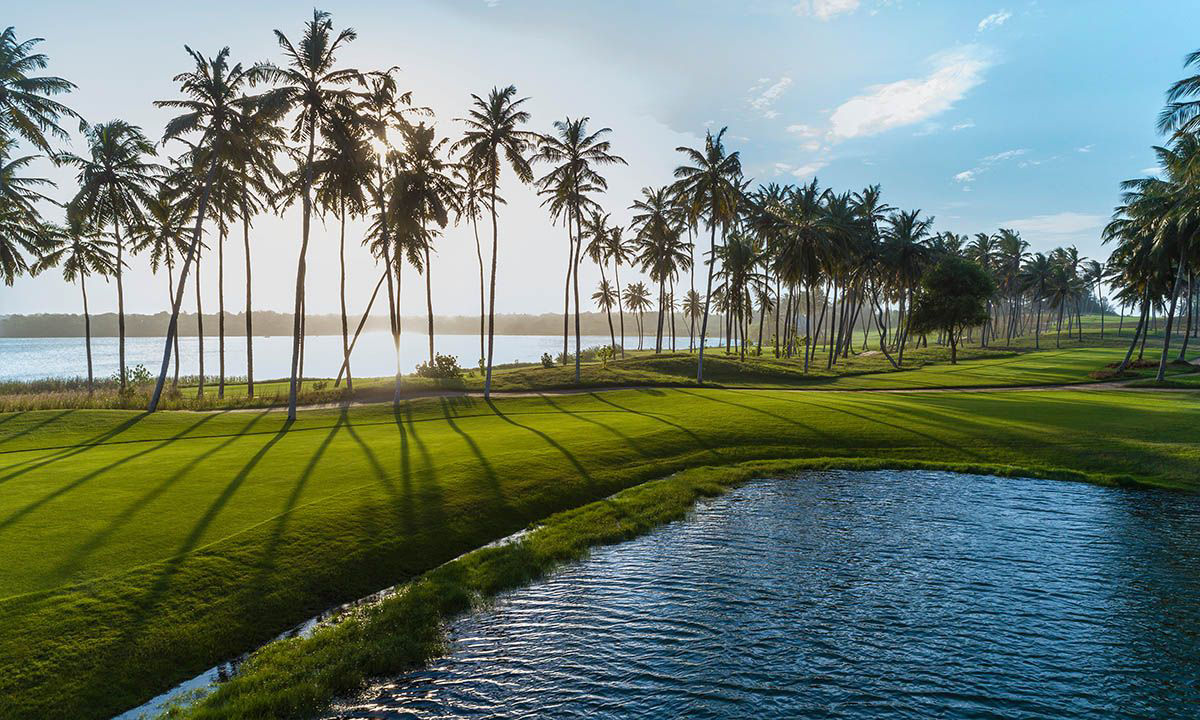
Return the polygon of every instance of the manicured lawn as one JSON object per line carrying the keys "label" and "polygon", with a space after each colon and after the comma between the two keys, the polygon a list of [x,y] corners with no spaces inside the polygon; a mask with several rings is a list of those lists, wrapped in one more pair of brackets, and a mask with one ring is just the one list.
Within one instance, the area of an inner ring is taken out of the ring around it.
{"label": "manicured lawn", "polygon": [[124,709],[215,663],[254,646],[325,607],[395,583],[545,516],[683,468],[756,459],[821,457],[1011,465],[1045,472],[1061,468],[1193,489],[1200,474],[1200,446],[1194,441],[1200,406],[1197,394],[1079,391],[886,394],[647,388],[591,394],[498,399],[492,406],[468,397],[304,412],[290,428],[280,412],[162,413],[152,416],[129,411],[41,411],[0,416],[0,631],[0,716],[103,716]]}

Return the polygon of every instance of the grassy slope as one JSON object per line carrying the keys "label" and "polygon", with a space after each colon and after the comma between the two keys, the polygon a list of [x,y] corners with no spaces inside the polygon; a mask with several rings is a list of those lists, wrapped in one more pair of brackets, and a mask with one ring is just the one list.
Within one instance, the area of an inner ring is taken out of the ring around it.
{"label": "grassy slope", "polygon": [[125,411],[44,411],[0,416],[0,681],[0,717],[73,712],[100,716],[128,707],[223,658],[254,646],[314,612],[398,581],[552,513],[685,467],[778,457],[857,457],[1074,469],[1097,474],[1124,474],[1160,484],[1193,488],[1200,473],[1200,448],[1193,440],[1200,409],[1193,394],[1058,392],[886,395],[646,388],[597,394],[503,399],[491,406],[470,398],[428,400],[405,405],[306,411],[286,433],[282,413],[251,412],[142,414]]}

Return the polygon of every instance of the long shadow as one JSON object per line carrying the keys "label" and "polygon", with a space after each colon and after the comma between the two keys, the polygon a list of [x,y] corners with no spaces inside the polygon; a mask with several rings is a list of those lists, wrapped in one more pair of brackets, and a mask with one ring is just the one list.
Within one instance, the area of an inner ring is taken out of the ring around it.
{"label": "long shadow", "polygon": [[457,434],[461,437],[473,454],[483,471],[488,487],[491,492],[493,499],[498,505],[506,510],[510,509],[508,502],[501,490],[499,477],[475,440],[459,426],[455,420],[451,411],[453,405],[443,397],[440,402],[447,425]]}
{"label": "long shadow", "polygon": [[[240,435],[232,435],[217,445],[197,455],[129,505],[104,528],[97,532],[82,545],[63,563],[54,572],[61,576],[68,576],[79,568],[85,558],[104,545],[113,534],[120,529],[137,513],[164,493],[204,460],[222,450],[239,439]],[[98,472],[104,472],[132,459],[158,450],[173,442],[175,437],[136,454],[117,461]],[[256,415],[246,426],[247,431],[269,414],[269,410]],[[190,431],[207,420],[206,418],[180,433],[177,437]]]}
{"label": "long shadow", "polygon": [[[216,415],[205,415],[202,419],[171,437],[155,445],[130,455],[124,456],[113,462],[91,471],[17,511],[0,521],[0,532],[45,504],[113,469],[123,464],[162,448],[183,437],[204,423],[212,419]],[[36,469],[41,466],[25,468],[22,473]]]}
{"label": "long shadow", "polygon": [[415,446],[420,454],[423,468],[418,469],[426,474],[427,482],[420,492],[422,503],[421,509],[424,513],[427,520],[432,523],[434,527],[442,527],[445,521],[441,488],[434,467],[433,458],[426,445],[417,432],[418,425],[412,417],[412,402],[404,405],[405,420]]}
{"label": "long shadow", "polygon": [[590,483],[595,481],[591,475],[573,454],[562,445],[547,434],[530,426],[517,422],[501,411],[494,401],[487,399],[486,403],[492,409],[496,416],[505,422],[534,434],[562,454],[581,476]]}
{"label": "long shadow", "polygon": [[573,411],[555,402],[551,396],[547,395],[541,398],[553,408],[565,414],[582,421],[599,427],[620,440],[645,458],[653,458],[653,454],[648,452],[642,445],[625,433],[583,413]]}
{"label": "long shadow", "polygon": [[6,482],[29,472],[78,455],[103,444],[132,427],[150,414],[144,412],[135,416],[115,427],[84,442],[67,447],[64,452],[41,460],[0,478],[0,483]]}
{"label": "long shadow", "polygon": [[[678,387],[677,392],[717,403],[755,412],[792,425],[828,440],[834,439],[834,435],[828,432],[806,424],[787,416],[772,412],[756,406],[743,404],[726,399],[719,398],[712,395],[693,392]],[[772,399],[782,399],[776,395]]]}
{"label": "long shadow", "polygon": [[591,392],[590,396],[600,402],[613,407],[621,411],[636,415],[660,422],[679,431],[687,436],[696,444],[698,448],[706,451],[714,456],[719,455],[713,447],[693,431],[683,425],[667,419],[659,415],[633,409],[619,404],[605,397],[601,393]]}
{"label": "long shadow", "polygon": [[[3,442],[8,443],[42,428],[72,413],[74,410],[66,409],[54,415],[49,416],[42,420],[6,438]],[[18,417],[22,417],[26,414],[23,412],[9,415],[0,421],[0,425]],[[1,452],[14,452],[12,451],[0,451]]]}

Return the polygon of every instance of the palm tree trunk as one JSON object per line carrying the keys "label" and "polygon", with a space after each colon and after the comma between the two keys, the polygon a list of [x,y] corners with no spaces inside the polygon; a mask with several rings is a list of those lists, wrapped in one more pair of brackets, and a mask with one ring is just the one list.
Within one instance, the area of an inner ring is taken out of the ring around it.
{"label": "palm tree trunk", "polygon": [[178,356],[177,338],[178,328],[178,317],[184,294],[188,269],[197,253],[201,235],[201,230],[211,192],[212,184],[217,168],[220,147],[219,143],[215,148],[206,174],[200,199],[198,204],[192,241],[183,265],[172,307],[159,377],[148,407],[148,412],[156,411],[165,382],[173,345],[175,342],[176,356]]}
{"label": "palm tree trunk", "polygon": [[707,278],[707,286],[699,340],[697,371],[697,384],[703,384],[703,357],[707,334],[707,329],[712,291],[712,283],[715,264],[715,244],[716,220],[714,219],[710,227],[710,248]]}
{"label": "palm tree trunk", "polygon": [[1066,304],[1065,300],[1059,304],[1059,310],[1057,326],[1056,341],[1056,349],[1061,347],[1060,341],[1061,340],[1063,313]]}
{"label": "palm tree trunk", "polygon": [[[174,370],[173,387],[178,387],[179,373],[179,358],[178,335],[176,334],[173,345],[174,363]],[[167,264],[168,286],[169,293],[168,298],[168,303],[171,304],[175,296],[173,273],[172,265]]]}
{"label": "palm tree trunk", "polygon": [[247,396],[252,399],[255,393],[254,386],[253,335],[252,287],[251,278],[252,273],[249,228],[249,215],[247,199],[243,190],[242,218],[245,261],[245,287],[246,309],[245,314],[246,338],[247,376]]}
{"label": "palm tree trunk", "polygon": [[623,309],[621,289],[619,278],[619,263],[614,258],[614,274],[616,286],[616,294],[620,325],[620,335],[621,339],[620,346],[621,356],[623,360],[625,356],[624,344],[625,346],[625,331],[623,319]]}
{"label": "palm tree trunk", "polygon": [[425,239],[424,243],[426,292],[427,298],[427,321],[429,356],[429,363],[431,367],[434,365],[435,349],[434,344],[434,317],[432,309],[431,277],[432,271],[431,264],[430,243],[426,233],[424,216],[422,219],[422,234]]}
{"label": "palm tree trunk", "polygon": [[665,278],[659,280],[658,313],[656,335],[656,346],[655,350],[656,354],[661,354],[663,345],[664,305],[666,300],[665,287]]}
{"label": "palm tree trunk", "polygon": [[121,240],[119,229],[119,220],[114,219],[113,223],[114,235],[114,240],[116,247],[116,279],[118,303],[119,384],[122,395],[126,391],[127,385],[126,355],[125,348],[125,320],[123,290],[123,244]]}
{"label": "palm tree trunk", "polygon": [[568,364],[569,353],[569,334],[571,281],[573,274],[572,270],[574,263],[575,243],[572,231],[572,212],[568,208],[567,215],[568,245],[568,261],[565,279],[564,290],[563,337],[562,365]]}
{"label": "palm tree trunk", "polygon": [[493,244],[491,262],[491,272],[489,294],[487,363],[484,393],[486,400],[490,399],[492,368],[492,364],[494,353],[494,320],[498,241],[498,226],[496,206],[496,183],[498,159],[494,158],[490,176],[492,180],[491,187],[491,208],[493,231]]}
{"label": "palm tree trunk", "polygon": [[1114,373],[1118,376],[1123,373],[1130,363],[1134,349],[1138,346],[1139,337],[1143,334],[1146,322],[1149,302],[1148,297],[1149,293],[1148,288],[1143,295],[1142,303],[1138,325],[1136,327],[1133,339],[1129,346],[1125,357]]}
{"label": "palm tree trunk", "polygon": [[335,388],[339,385],[342,377],[348,370],[349,358],[362,331],[369,316],[370,311],[378,295],[379,291],[385,280],[390,278],[391,272],[390,266],[388,266],[384,273],[377,282],[366,308],[358,324],[339,372],[335,382]]}
{"label": "palm tree trunk", "polygon": [[572,272],[572,278],[574,301],[575,358],[575,383],[581,382],[581,344],[579,279],[580,259],[582,247],[582,232],[581,221],[578,215],[578,208],[576,208],[576,234],[575,251]]}
{"label": "palm tree trunk", "polygon": [[[615,331],[611,315],[611,303],[606,303],[604,308],[607,316],[607,321],[610,331],[610,345],[615,355],[616,348]],[[602,278],[602,287],[608,288],[604,270],[604,263],[598,263],[600,267]]]}
{"label": "palm tree trunk", "polygon": [[1165,323],[1163,349],[1160,357],[1156,380],[1160,382],[1164,380],[1172,334],[1174,317],[1176,309],[1178,297],[1183,286],[1183,282],[1186,272],[1186,255],[1181,252],[1174,285],[1171,296],[1170,306]]}
{"label": "palm tree trunk", "polygon": [[480,310],[480,352],[479,357],[482,361],[485,351],[485,295],[485,271],[478,231],[477,220],[473,214],[472,223],[476,247],[479,270]]}
{"label": "palm tree trunk", "polygon": [[85,321],[85,346],[87,362],[88,376],[88,393],[90,397],[94,391],[94,380],[93,361],[91,341],[90,316],[85,281],[86,274],[81,270],[79,274]]}
{"label": "palm tree trunk", "polygon": [[671,351],[673,354],[676,350],[675,300],[674,302],[674,282],[673,278],[670,284],[668,299],[669,299],[669,325],[671,345]]}
{"label": "palm tree trunk", "polygon": [[305,290],[306,256],[309,239],[311,216],[311,189],[313,178],[313,160],[315,145],[315,133],[310,133],[304,172],[304,179],[302,191],[302,240],[297,263],[296,284],[293,323],[293,343],[287,420],[291,422],[295,421],[299,378],[302,329],[302,316]]}
{"label": "palm tree trunk", "polygon": [[1042,302],[1040,298],[1037,302],[1037,316],[1035,328],[1035,349],[1040,349],[1040,332],[1042,313]]}
{"label": "palm tree trunk", "polygon": [[1193,320],[1195,305],[1195,299],[1194,295],[1195,287],[1195,275],[1193,272],[1189,277],[1188,284],[1186,325],[1180,350],[1178,357],[1179,361],[1186,361],[1187,350],[1193,327]]}
{"label": "palm tree trunk", "polygon": [[345,204],[345,199],[341,198],[339,258],[340,266],[340,301],[342,340],[347,390],[352,393],[353,387],[352,374],[350,368],[350,353],[348,333],[348,322],[346,306],[346,277],[345,254],[345,223],[346,219]]}
{"label": "palm tree trunk", "polygon": [[201,258],[198,252],[195,277],[195,294],[197,310],[197,319],[199,371],[199,381],[197,393],[197,397],[203,398],[205,386],[204,353],[204,341],[203,318],[201,284]]}
{"label": "palm tree trunk", "polygon": [[221,226],[218,244],[218,295],[219,311],[218,320],[219,370],[218,399],[224,399],[225,379],[225,317],[223,287],[223,248],[226,237],[226,231],[223,225]]}

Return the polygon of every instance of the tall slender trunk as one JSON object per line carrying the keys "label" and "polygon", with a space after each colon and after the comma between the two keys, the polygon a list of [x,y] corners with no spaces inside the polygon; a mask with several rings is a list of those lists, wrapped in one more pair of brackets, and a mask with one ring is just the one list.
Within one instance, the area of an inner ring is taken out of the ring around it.
{"label": "tall slender trunk", "polygon": [[675,304],[674,295],[674,280],[672,279],[669,290],[669,318],[671,346],[671,351],[673,354],[676,350]]}
{"label": "tall slender trunk", "polygon": [[311,189],[313,178],[313,159],[315,147],[315,133],[310,133],[305,165],[302,193],[302,240],[297,263],[296,283],[293,325],[293,343],[287,420],[292,423],[296,417],[297,396],[299,387],[300,358],[302,331],[302,316],[305,290],[306,256],[310,232],[311,210]]}
{"label": "tall slender trunk", "polygon": [[114,218],[113,224],[114,234],[114,240],[116,247],[116,279],[118,302],[119,383],[122,394],[127,390],[127,376],[125,338],[125,321],[123,287],[123,243],[121,239],[119,227],[119,220]]}
{"label": "tall slender trunk", "polygon": [[94,382],[93,359],[91,341],[90,315],[85,283],[86,273],[81,271],[79,275],[85,322],[85,345],[88,375],[88,393],[90,397],[94,391]]}
{"label": "tall slender trunk", "polygon": [[226,231],[223,224],[219,231],[218,250],[218,302],[219,306],[218,323],[219,368],[218,399],[224,399],[225,379],[225,315],[223,289],[223,248],[226,237]]}
{"label": "tall slender trunk", "polygon": [[472,215],[472,223],[476,247],[479,270],[479,275],[480,331],[480,350],[479,357],[482,362],[485,351],[485,331],[486,327],[485,310],[485,271],[478,231],[477,218]]}
{"label": "tall slender trunk", "polygon": [[343,364],[335,381],[335,388],[339,384],[344,373],[348,372],[348,364],[349,358],[369,316],[370,311],[378,295],[379,291],[385,280],[389,278],[391,273],[390,265],[377,282],[366,308],[358,324],[352,339],[350,343],[349,350],[343,360]]}
{"label": "tall slender trunk", "polygon": [[[607,321],[610,331],[610,345],[615,355],[616,347],[615,331],[611,313],[611,304],[606,304],[604,309],[607,317]],[[604,267],[605,262],[599,262],[598,265],[600,269],[602,278],[602,287],[609,289],[607,284]]]}
{"label": "tall slender trunk", "polygon": [[656,354],[661,354],[663,345],[663,333],[665,305],[666,300],[665,285],[665,278],[660,278],[659,284],[658,313],[656,335],[656,346],[655,350]]}
{"label": "tall slender trunk", "polygon": [[1187,297],[1187,306],[1186,324],[1178,359],[1185,362],[1189,341],[1193,328],[1193,319],[1195,307],[1195,273],[1189,275]]}
{"label": "tall slender trunk", "polygon": [[243,193],[242,213],[243,229],[243,239],[245,259],[245,300],[246,306],[245,315],[246,337],[247,379],[247,394],[249,398],[253,398],[255,394],[254,383],[253,336],[253,327],[251,257],[249,230],[249,204],[244,190]]}
{"label": "tall slender trunk", "polygon": [[424,239],[425,273],[427,304],[427,322],[429,357],[429,363],[432,368],[434,364],[435,353],[434,324],[434,317],[432,307],[431,278],[432,270],[429,238],[426,234],[426,220],[422,216],[422,235]]}
{"label": "tall slender trunk", "polygon": [[[176,334],[174,340],[173,346],[174,364],[174,368],[173,387],[178,387],[179,375],[179,357],[178,334]],[[169,306],[172,303],[175,296],[173,272],[172,266],[168,263],[167,265],[168,285],[169,294],[168,299]]]}
{"label": "tall slender trunk", "polygon": [[712,290],[713,273],[715,265],[715,245],[716,223],[715,217],[710,227],[710,248],[707,278],[707,286],[704,305],[704,310],[699,339],[697,371],[697,384],[703,384],[703,359],[706,340]]}
{"label": "tall slender trunk", "polygon": [[1164,380],[1168,358],[1174,319],[1178,297],[1181,291],[1186,271],[1186,255],[1181,251],[1174,285],[1171,296],[1169,310],[1165,323],[1163,348],[1160,358],[1156,379],[1160,382]]}
{"label": "tall slender trunk", "polygon": [[1117,375],[1123,373],[1130,363],[1134,349],[1138,346],[1139,337],[1144,333],[1147,316],[1149,302],[1148,289],[1144,292],[1141,307],[1139,321],[1136,327],[1134,336],[1130,344],[1125,357],[1116,370]]}
{"label": "tall slender trunk", "polygon": [[197,310],[197,332],[199,367],[199,381],[197,393],[197,397],[203,397],[205,388],[204,349],[204,338],[201,281],[202,258],[198,252],[195,277],[195,295]]}
{"label": "tall slender trunk", "polygon": [[1035,349],[1040,349],[1040,332],[1042,313],[1042,302],[1040,298],[1037,302],[1037,316],[1035,328]]}
{"label": "tall slender trunk", "polygon": [[625,356],[625,331],[623,317],[623,309],[621,289],[619,278],[619,264],[614,257],[614,275],[616,286],[616,294],[620,325],[620,349],[622,360]]}
{"label": "tall slender trunk", "polygon": [[346,304],[346,276],[345,253],[345,226],[346,222],[345,199],[342,197],[340,205],[340,223],[339,254],[340,272],[339,279],[341,322],[343,351],[347,389],[351,394],[353,390],[353,383],[350,365],[350,350],[348,334],[348,322]]}
{"label": "tall slender trunk", "polygon": [[[148,407],[148,412],[156,412],[165,381],[171,356],[172,344],[177,340],[179,312],[182,304],[188,270],[197,252],[201,236],[201,230],[211,192],[212,182],[218,166],[217,160],[219,156],[219,152],[214,152],[207,171],[197,209],[196,218],[192,240],[182,268],[169,322],[159,377]],[[219,143],[215,149],[220,150]]]}
{"label": "tall slender trunk", "polygon": [[575,208],[575,224],[576,238],[572,272],[572,279],[574,302],[575,359],[575,383],[581,383],[581,339],[580,316],[581,310],[579,288],[579,278],[580,262],[583,238],[582,233],[582,221],[579,215],[579,208]]}
{"label": "tall slender trunk", "polygon": [[490,399],[492,368],[492,362],[494,354],[494,321],[498,242],[498,230],[496,204],[496,176],[498,159],[493,158],[492,172],[490,176],[493,180],[491,187],[491,208],[493,231],[493,244],[491,260],[491,272],[489,294],[487,365],[485,383],[485,399]]}
{"label": "tall slender trunk", "polygon": [[564,286],[563,340],[562,365],[567,366],[569,355],[570,299],[571,283],[573,272],[575,248],[575,242],[572,229],[573,217],[572,211],[568,208],[567,213],[568,247],[568,260]]}
{"label": "tall slender trunk", "polygon": [[1056,349],[1061,348],[1061,338],[1063,314],[1066,304],[1065,301],[1059,304],[1059,310],[1056,335]]}

